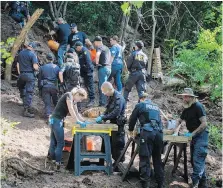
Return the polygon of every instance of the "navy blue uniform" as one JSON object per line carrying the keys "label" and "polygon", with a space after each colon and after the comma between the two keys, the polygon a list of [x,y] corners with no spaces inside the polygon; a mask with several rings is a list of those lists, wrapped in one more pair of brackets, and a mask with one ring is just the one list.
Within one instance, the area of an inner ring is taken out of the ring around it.
{"label": "navy blue uniform", "polygon": [[105,106],[107,103],[107,97],[102,93],[101,89],[101,85],[106,81],[107,81],[111,73],[111,69],[110,60],[111,55],[110,51],[108,47],[104,45],[102,45],[96,49],[97,52],[101,52],[99,59],[98,76],[99,81],[98,85],[99,89],[99,105],[101,106]]}
{"label": "navy blue uniform", "polygon": [[130,117],[129,122],[129,131],[133,131],[136,123],[137,119],[139,120],[141,126],[140,131],[140,148],[139,153],[140,161],[139,165],[140,171],[140,177],[142,181],[147,182],[148,182],[150,175],[150,160],[151,156],[152,156],[155,173],[156,180],[158,184],[158,187],[162,187],[164,179],[164,175],[161,158],[161,154],[163,146],[163,141],[162,124],[160,116],[160,111],[158,106],[150,101],[151,100],[145,100],[144,102],[140,102],[140,103],[136,105]]}
{"label": "navy blue uniform", "polygon": [[95,99],[94,88],[94,83],[93,74],[94,66],[91,60],[90,54],[87,48],[83,46],[81,52],[78,53],[79,61],[81,69],[81,77],[83,77],[85,86],[87,88],[88,94],[90,100],[94,100]]}
{"label": "navy blue uniform", "polygon": [[127,67],[130,73],[127,81],[125,87],[124,93],[124,97],[127,101],[128,97],[129,93],[130,93],[133,86],[136,85],[136,88],[139,96],[144,92],[146,91],[146,69],[147,64],[148,60],[147,56],[143,52],[142,50],[137,50],[133,52],[132,53],[127,62]]}
{"label": "navy blue uniform", "polygon": [[20,93],[20,96],[23,100],[24,108],[27,109],[31,107],[32,100],[35,84],[35,80],[33,64],[37,64],[38,62],[37,57],[34,52],[28,49],[25,49],[21,51],[18,56],[18,59],[20,74],[18,78],[18,82],[17,82]]}
{"label": "navy blue uniform", "polygon": [[[105,121],[110,120],[111,123],[114,123],[118,125],[118,132],[112,132],[111,144],[112,148],[112,156],[115,161],[117,160],[121,153],[125,145],[125,133],[124,128],[125,120],[124,122],[125,117],[125,113],[126,103],[124,97],[119,92],[115,90],[114,95],[108,98],[108,104],[106,107],[106,111],[104,112],[104,116],[101,118]],[[121,160],[124,161],[124,158]]]}
{"label": "navy blue uniform", "polygon": [[58,37],[57,35],[58,43],[59,41],[60,45],[58,49],[58,65],[61,67],[63,64],[63,58],[67,48],[68,41],[68,37],[70,34],[70,28],[69,24],[65,23],[63,24],[59,24],[55,29],[57,33]]}
{"label": "navy blue uniform", "polygon": [[10,2],[9,5],[11,8],[10,13],[9,11],[9,15],[17,22],[20,23],[23,28],[24,25],[24,18],[28,16],[29,14],[27,7],[26,8],[25,3],[22,3],[18,1],[14,2]]}
{"label": "navy blue uniform", "polygon": [[87,35],[83,32],[79,31],[76,33],[71,33],[68,38],[68,43],[70,46],[70,47],[74,48],[75,43],[79,41],[85,46],[85,39],[87,39]]}
{"label": "navy blue uniform", "polygon": [[40,90],[45,106],[45,117],[49,117],[52,111],[51,108],[51,98],[55,107],[56,106],[58,99],[58,86],[57,88],[58,81],[58,77],[60,70],[60,68],[56,65],[52,63],[47,63],[49,64],[46,64],[41,67],[40,68],[38,78],[38,86]]}

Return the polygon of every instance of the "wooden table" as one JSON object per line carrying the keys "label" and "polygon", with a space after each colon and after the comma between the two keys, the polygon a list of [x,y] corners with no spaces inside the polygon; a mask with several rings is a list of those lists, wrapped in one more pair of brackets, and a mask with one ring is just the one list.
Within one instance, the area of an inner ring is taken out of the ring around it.
{"label": "wooden table", "polygon": [[[174,148],[174,166],[172,170],[172,176],[175,173],[179,164],[182,153],[184,154],[184,174],[182,176],[188,184],[188,176],[187,159],[187,152],[186,147],[187,149],[187,142],[188,144],[191,140],[192,139],[184,136],[180,136],[164,135],[164,141],[169,141],[170,143],[169,147],[168,148],[167,152],[163,161],[163,163],[164,167],[168,159],[171,149]],[[177,154],[177,147],[179,148],[179,152]]]}

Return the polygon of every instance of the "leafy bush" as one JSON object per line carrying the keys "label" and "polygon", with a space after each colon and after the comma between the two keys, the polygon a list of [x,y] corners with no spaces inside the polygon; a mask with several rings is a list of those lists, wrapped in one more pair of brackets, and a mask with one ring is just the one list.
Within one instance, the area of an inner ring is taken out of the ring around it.
{"label": "leafy bush", "polygon": [[214,125],[209,125],[209,139],[210,145],[211,143],[214,147],[215,146],[220,150],[222,150],[222,132],[220,128]]}
{"label": "leafy bush", "polygon": [[211,85],[211,99],[214,100],[221,98],[222,88],[221,80],[222,82],[221,67],[222,58],[221,54],[222,50],[221,49],[222,41],[217,40],[218,35],[221,31],[221,27],[217,27],[214,31],[206,30],[202,30],[198,38],[198,41],[193,49],[188,49],[184,46],[183,48],[178,48],[177,55],[172,65],[172,69],[169,73],[172,75],[179,74],[183,75],[187,78],[187,82],[188,86],[197,89],[203,85]]}
{"label": "leafy bush", "polygon": [[12,37],[8,38],[6,42],[0,42],[0,49],[1,59],[1,63],[2,65],[2,60],[6,62],[7,63],[11,64],[13,61],[14,60],[12,56],[11,55],[10,51],[12,47],[15,40],[15,38],[10,38]]}

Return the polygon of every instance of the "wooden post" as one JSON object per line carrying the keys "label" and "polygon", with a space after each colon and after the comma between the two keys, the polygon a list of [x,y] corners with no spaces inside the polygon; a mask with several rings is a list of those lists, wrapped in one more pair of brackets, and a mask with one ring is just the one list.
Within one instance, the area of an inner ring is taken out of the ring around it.
{"label": "wooden post", "polygon": [[[23,28],[20,34],[17,38],[13,45],[11,52],[11,56],[12,56],[14,60],[15,57],[17,52],[24,41],[27,34],[33,25],[40,16],[44,10],[45,9],[37,9],[32,16],[28,21],[26,25]],[[11,73],[12,63],[10,64],[11,63],[7,64],[6,65],[5,74],[5,78],[9,83],[11,80]]]}

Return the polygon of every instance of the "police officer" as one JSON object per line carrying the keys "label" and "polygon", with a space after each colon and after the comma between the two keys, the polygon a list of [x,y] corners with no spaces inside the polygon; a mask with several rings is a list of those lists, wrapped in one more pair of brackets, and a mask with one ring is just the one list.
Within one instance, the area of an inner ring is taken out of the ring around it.
{"label": "police officer", "polygon": [[[100,122],[110,120],[111,123],[114,123],[118,125],[118,132],[112,132],[111,146],[112,148],[112,156],[115,161],[118,159],[125,145],[125,137],[124,126],[126,121],[125,117],[125,113],[126,103],[124,98],[119,92],[115,90],[110,82],[104,82],[101,87],[102,92],[107,96],[109,97],[108,100],[108,104],[105,111],[103,115],[98,116],[96,120],[97,123],[102,123]],[[124,156],[121,161],[123,162],[124,160]]]}
{"label": "police officer", "polygon": [[81,69],[81,77],[83,77],[85,86],[87,88],[88,94],[90,100],[88,104],[87,103],[87,107],[93,106],[94,104],[95,95],[94,92],[94,83],[93,74],[94,66],[91,60],[90,54],[87,48],[83,46],[83,44],[79,41],[75,43],[75,48],[77,52],[79,57],[79,61]]}
{"label": "police officer", "polygon": [[139,96],[144,92],[146,91],[146,68],[148,60],[148,59],[145,53],[143,53],[142,49],[144,45],[142,41],[139,41],[135,42],[135,51],[133,51],[129,58],[127,62],[127,67],[130,73],[127,81],[125,86],[124,93],[124,97],[126,100],[127,102],[129,94],[129,93],[134,85],[136,85],[136,88]]}
{"label": "police officer", "polygon": [[109,48],[102,43],[102,39],[100,36],[96,36],[94,40],[94,45],[96,48],[96,57],[95,62],[97,67],[98,65],[98,71],[99,87],[98,85],[99,91],[99,106],[105,106],[107,103],[107,97],[102,93],[101,89],[101,85],[106,81],[107,81],[111,73],[111,61],[110,63],[111,54]]}
{"label": "police officer", "polygon": [[79,87],[80,85],[80,66],[78,58],[76,53],[73,48],[70,48],[67,53],[66,56],[65,61],[66,61],[63,65],[61,69],[62,73],[63,71],[64,80],[66,84],[66,89],[67,91],[71,91],[74,87]]}
{"label": "police officer", "polygon": [[113,78],[118,91],[121,92],[122,90],[122,84],[121,77],[123,65],[123,61],[122,52],[123,54],[122,46],[118,44],[118,35],[117,37],[116,35],[111,38],[110,39],[110,43],[112,46],[110,50],[111,52],[111,62],[112,66],[111,70],[111,74],[109,78],[110,81]]}
{"label": "police officer", "polygon": [[26,17],[29,21],[30,17],[29,12],[27,7],[27,3],[29,2],[21,1],[13,1],[15,2],[10,2],[6,4],[5,9],[9,6],[11,9],[9,13],[10,16],[17,22],[18,22],[21,27],[25,26],[24,25],[24,20]]}
{"label": "police officer", "polygon": [[139,156],[140,160],[139,165],[140,177],[143,188],[149,188],[150,166],[150,160],[152,156],[156,180],[158,184],[158,188],[163,187],[164,179],[164,175],[161,158],[161,154],[163,146],[163,141],[162,124],[160,116],[160,111],[158,106],[147,99],[148,94],[142,93],[140,97],[140,102],[135,107],[130,117],[129,122],[129,133],[132,138],[135,125],[138,119],[141,125],[140,132],[140,145]]}
{"label": "police officer", "polygon": [[179,130],[182,126],[186,126],[187,130],[189,131],[183,135],[187,137],[192,137],[191,146],[190,144],[191,161],[193,169],[192,177],[192,187],[195,188],[208,188],[207,181],[205,165],[205,160],[207,155],[208,149],[208,130],[207,126],[206,113],[203,105],[199,102],[197,100],[192,89],[190,88],[185,88],[183,93],[178,95],[182,96],[184,104],[184,109],[179,119],[178,119],[174,135],[178,135]]}
{"label": "police officer", "polygon": [[69,24],[65,23],[64,19],[62,18],[58,18],[57,23],[58,21],[58,26],[56,26],[54,30],[56,31],[51,31],[50,34],[52,35],[56,33],[57,35],[58,42],[60,43],[58,50],[58,63],[59,67],[61,67],[63,63],[63,61],[64,55],[67,49],[68,39],[69,34],[70,36],[70,28]]}
{"label": "police officer", "polygon": [[52,98],[53,105],[56,106],[58,99],[58,78],[59,78],[61,83],[63,83],[63,77],[62,73],[57,65],[53,64],[54,58],[53,54],[52,53],[48,53],[46,57],[47,59],[48,60],[46,64],[40,67],[38,78],[38,86],[41,93],[42,98],[45,105],[45,117],[47,120],[52,112],[51,107],[51,100]]}
{"label": "police officer", "polygon": [[18,56],[17,70],[19,75],[18,82],[17,82],[20,93],[20,97],[22,98],[23,102],[24,110],[25,108],[24,115],[25,117],[29,117],[33,118],[35,116],[34,115],[31,109],[32,99],[34,91],[35,84],[35,80],[34,71],[36,71],[39,69],[37,57],[35,53],[34,52],[34,48],[36,48],[36,44],[34,42],[30,42],[27,47],[27,48],[21,51]]}

